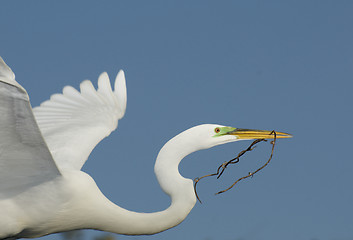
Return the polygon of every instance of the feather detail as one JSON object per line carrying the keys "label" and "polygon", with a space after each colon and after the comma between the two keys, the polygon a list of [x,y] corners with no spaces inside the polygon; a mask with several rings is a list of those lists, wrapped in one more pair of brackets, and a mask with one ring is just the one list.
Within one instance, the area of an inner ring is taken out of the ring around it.
{"label": "feather detail", "polygon": [[124,115],[126,107],[126,85],[123,71],[120,71],[116,79],[114,91],[112,90],[108,74],[104,72],[98,77],[98,87],[97,91],[89,80],[83,81],[80,85],[80,92],[70,86],[63,87],[63,94],[55,94],[50,97],[50,100],[43,102],[40,106],[33,109],[34,114],[43,136],[54,159],[59,169],[69,168],[70,169],[81,169],[94,147],[104,138],[117,128],[118,122]]}

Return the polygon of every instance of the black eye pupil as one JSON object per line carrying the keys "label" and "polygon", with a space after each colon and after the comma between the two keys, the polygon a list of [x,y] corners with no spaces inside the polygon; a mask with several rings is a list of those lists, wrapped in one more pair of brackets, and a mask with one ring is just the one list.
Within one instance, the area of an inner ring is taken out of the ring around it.
{"label": "black eye pupil", "polygon": [[220,130],[221,129],[217,128],[215,130],[216,133],[220,132]]}

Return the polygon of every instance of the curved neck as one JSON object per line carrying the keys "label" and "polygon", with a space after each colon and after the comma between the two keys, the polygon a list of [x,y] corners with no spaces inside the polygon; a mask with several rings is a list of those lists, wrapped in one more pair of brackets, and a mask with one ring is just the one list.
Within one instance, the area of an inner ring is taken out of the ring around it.
{"label": "curved neck", "polygon": [[139,213],[126,210],[114,204],[104,197],[106,206],[104,209],[98,208],[97,217],[94,218],[96,223],[93,228],[106,231],[129,235],[148,234],[154,234],[171,228],[179,224],[184,220],[196,203],[196,198],[194,193],[193,182],[191,179],[187,179],[181,176],[178,170],[178,166],[181,160],[187,155],[200,149],[189,147],[192,146],[190,137],[185,137],[185,132],[178,135],[165,144],[159,153],[156,161],[154,170],[159,183],[164,192],[171,197],[171,204],[166,210],[152,213]]}

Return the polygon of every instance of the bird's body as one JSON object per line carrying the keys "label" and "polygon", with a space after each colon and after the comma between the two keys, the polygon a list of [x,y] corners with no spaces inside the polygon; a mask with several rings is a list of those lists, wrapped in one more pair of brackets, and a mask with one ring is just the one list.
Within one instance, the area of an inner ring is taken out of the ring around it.
{"label": "bird's body", "polygon": [[[23,87],[15,81],[15,75],[0,57],[0,205],[0,239],[32,238],[58,232],[80,229],[94,229],[129,235],[152,234],[160,232],[175,226],[182,222],[196,203],[192,180],[182,177],[177,169],[181,160],[190,153],[218,145],[243,139],[272,138],[267,131],[238,129],[215,124],[203,124],[184,131],[166,143],[158,154],[154,170],[161,188],[171,197],[171,204],[166,210],[152,213],[141,213],[129,211],[114,204],[103,195],[92,178],[80,170],[97,143],[115,130],[118,124],[118,120],[124,116],[126,104],[126,89],[124,73],[120,71],[116,79],[114,92],[111,87],[108,75],[104,72],[99,78],[97,91],[88,80],[81,83],[79,92],[71,87],[65,87],[62,94],[53,95],[50,99],[32,110],[27,93]],[[277,137],[289,137],[290,135],[277,132]]]}
{"label": "bird's body", "polygon": [[[0,238],[9,237],[21,238],[22,237],[37,237],[52,233],[73,229],[80,229],[85,223],[86,218],[82,218],[78,221],[74,218],[79,217],[79,211],[73,211],[72,205],[81,193],[81,197],[86,197],[85,201],[81,201],[81,206],[84,210],[84,204],[90,201],[89,195],[92,191],[84,191],[90,189],[94,189],[94,182],[88,175],[78,171],[72,171],[68,170],[63,172],[62,177],[57,177],[50,181],[46,181],[8,199],[0,201],[0,213],[3,217],[0,220]],[[71,210],[71,215],[67,216]]]}

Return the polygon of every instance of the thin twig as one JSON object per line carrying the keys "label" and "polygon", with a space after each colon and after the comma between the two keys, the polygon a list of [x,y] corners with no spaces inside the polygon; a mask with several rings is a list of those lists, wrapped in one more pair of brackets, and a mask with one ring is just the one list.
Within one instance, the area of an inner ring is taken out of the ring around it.
{"label": "thin twig", "polygon": [[[240,161],[240,157],[244,155],[247,152],[251,151],[256,147],[255,145],[260,142],[265,141],[265,142],[268,140],[262,139],[256,139],[256,140],[252,142],[250,146],[246,149],[240,152],[237,157],[234,158],[224,163],[218,168],[217,172],[219,172],[217,179],[220,178],[226,168],[229,164],[235,164],[239,162]],[[219,173],[220,168],[222,168],[222,169]]]}
{"label": "thin twig", "polygon": [[249,174],[245,176],[240,178],[231,185],[231,186],[224,190],[220,191],[217,193],[215,194],[220,194],[225,192],[229,190],[235,186],[238,182],[249,177],[252,177],[258,172],[268,165],[272,158],[274,150],[276,139],[276,132],[274,131],[272,131],[271,134],[274,134],[274,139],[275,140],[271,141],[272,147],[271,153],[269,158],[267,162],[255,171],[253,172],[249,172]]}
{"label": "thin twig", "polygon": [[256,144],[263,141],[267,141],[264,139],[256,139],[250,144],[248,148],[242,151],[234,158],[230,160],[225,162],[216,169],[218,170],[214,173],[202,176],[194,179],[194,188],[195,194],[199,202],[202,203],[198,195],[196,187],[198,182],[202,179],[207,177],[216,176],[217,176],[217,179],[222,175],[226,167],[230,164],[234,164],[239,162],[241,156],[242,156],[247,152],[252,151],[255,147]]}
{"label": "thin twig", "polygon": [[[229,164],[235,164],[239,162],[240,161],[240,157],[244,155],[247,152],[252,151],[255,147],[256,144],[263,141],[268,141],[264,139],[257,139],[251,143],[248,148],[242,151],[234,158],[224,163],[218,167],[216,172],[211,174],[210,174],[197,178],[194,179],[194,188],[195,194],[199,202],[202,203],[197,193],[197,189],[196,188],[197,184],[200,180],[204,178],[213,176],[217,176],[217,179],[221,177],[223,173]],[[276,141],[276,133],[274,130],[269,134],[274,134],[274,139],[275,140],[271,141],[272,147],[271,154],[267,162],[255,171],[253,172],[249,172],[249,174],[245,176],[240,178],[236,181],[229,187],[226,189],[218,192],[216,195],[227,191],[234,187],[238,182],[249,177],[252,177],[258,172],[268,165],[272,158]]]}

